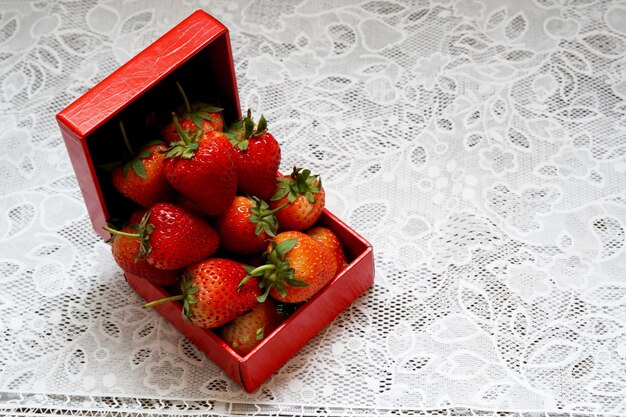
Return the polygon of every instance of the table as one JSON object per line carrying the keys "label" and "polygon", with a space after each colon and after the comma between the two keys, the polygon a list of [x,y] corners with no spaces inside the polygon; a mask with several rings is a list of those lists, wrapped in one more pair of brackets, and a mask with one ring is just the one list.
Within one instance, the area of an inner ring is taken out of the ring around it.
{"label": "table", "polygon": [[[571,0],[497,1],[493,0],[235,1],[56,1],[0,3],[0,145],[0,389],[0,411],[17,415],[59,414],[260,415],[517,415],[521,413],[626,415],[626,2]],[[112,259],[109,248],[93,231],[53,115],[197,8],[204,9],[229,26],[242,106],[263,113],[283,148],[283,172],[298,163],[323,176],[329,209],[373,243],[376,255],[376,284],[253,394],[246,394],[154,312],[143,311]]]}

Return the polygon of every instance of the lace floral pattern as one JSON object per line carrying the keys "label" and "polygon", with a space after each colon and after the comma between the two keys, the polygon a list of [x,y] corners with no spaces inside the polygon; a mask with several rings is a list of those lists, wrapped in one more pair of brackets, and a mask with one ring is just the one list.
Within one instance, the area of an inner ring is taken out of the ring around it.
{"label": "lace floral pattern", "polygon": [[[270,0],[176,2],[55,0],[36,2],[5,2],[0,8],[0,144],[0,276],[0,410],[36,410],[46,406],[56,410],[135,411],[138,405],[165,413],[266,414],[378,415],[404,411],[470,415],[458,407],[518,412],[626,414],[626,288],[624,255],[626,235],[626,4],[620,1],[370,0],[356,2],[299,0],[288,3]],[[155,313],[144,311],[111,258],[109,247],[94,234],[53,115],[197,8],[203,8],[229,26],[242,105],[264,113],[283,148],[283,170],[301,163],[324,176],[328,207],[373,243],[376,256],[376,286],[348,309],[254,393],[247,395],[189,342]]]}

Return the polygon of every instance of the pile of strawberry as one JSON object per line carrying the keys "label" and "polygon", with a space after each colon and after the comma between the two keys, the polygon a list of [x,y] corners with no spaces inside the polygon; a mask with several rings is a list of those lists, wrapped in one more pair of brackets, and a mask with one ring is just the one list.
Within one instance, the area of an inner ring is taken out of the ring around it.
{"label": "pile of strawberry", "polygon": [[[230,346],[241,355],[246,354],[284,320],[284,312],[308,300],[348,264],[340,239],[330,229],[315,225],[324,207],[325,195],[320,178],[306,169],[294,168],[290,175],[278,174],[281,152],[279,144],[269,132],[263,115],[256,124],[249,113],[226,129],[220,108],[201,103],[189,103],[181,88],[184,104],[161,131],[162,140],[148,143],[130,160],[112,169],[112,182],[120,193],[143,208],[132,213],[122,229],[104,228],[112,234],[112,255],[123,271],[143,278],[155,284],[170,287],[176,295],[144,305],[149,307],[168,302],[181,302],[184,317],[196,326],[215,329]],[[130,143],[120,122],[122,136],[130,150]]]}

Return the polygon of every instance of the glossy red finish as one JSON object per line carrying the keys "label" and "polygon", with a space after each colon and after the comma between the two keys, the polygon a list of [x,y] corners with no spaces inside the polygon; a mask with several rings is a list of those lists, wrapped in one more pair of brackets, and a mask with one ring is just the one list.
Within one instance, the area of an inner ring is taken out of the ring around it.
{"label": "glossy red finish", "polygon": [[157,113],[168,115],[182,103],[173,81],[178,81],[194,88],[187,88],[191,101],[194,93],[214,96],[218,104],[225,108],[224,117],[231,122],[241,117],[238,94],[229,37],[227,28],[206,13],[198,10],[72,103],[56,116],[95,230],[104,238],[108,234],[102,230],[106,220],[121,214],[112,209],[117,196],[112,191],[110,181],[103,181],[96,167],[112,160],[121,144],[117,121],[122,118],[128,129],[143,134],[145,130],[136,122],[146,120],[155,109]]}
{"label": "glossy red finish", "polygon": [[[57,117],[94,229],[105,239],[110,236],[101,227],[115,217],[126,218],[135,207],[112,188],[109,174],[99,166],[119,156],[125,150],[118,137],[118,121],[123,120],[130,133],[158,132],[158,127],[145,123],[171,111],[181,103],[173,81],[194,85],[188,92],[203,97],[209,95],[224,108],[225,120],[229,123],[241,117],[238,94],[227,28],[204,12],[197,11],[62,111]],[[156,311],[167,319],[234,380],[250,392],[255,390],[303,346],[373,284],[374,276],[374,259],[371,245],[330,212],[325,209],[318,223],[332,229],[342,241],[351,263],[316,295],[302,306],[245,357],[240,357],[215,332],[193,326],[182,318],[180,303],[168,303],[155,307]],[[168,296],[170,291],[133,275],[126,275],[129,284],[144,300],[150,301]]]}

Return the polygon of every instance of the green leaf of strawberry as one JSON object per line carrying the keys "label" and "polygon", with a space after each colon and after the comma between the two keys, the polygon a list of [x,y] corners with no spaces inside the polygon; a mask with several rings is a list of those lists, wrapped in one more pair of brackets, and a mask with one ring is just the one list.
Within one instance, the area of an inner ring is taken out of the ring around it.
{"label": "green leaf of strawberry", "polygon": [[222,112],[224,109],[220,107],[211,105],[204,103],[195,103],[191,105],[191,109],[199,114],[203,118],[207,120],[213,120],[213,117],[208,113],[215,113]]}
{"label": "green leaf of strawberry", "polygon": [[133,225],[138,234],[140,238],[140,248],[137,254],[137,260],[145,259],[147,255],[151,253],[152,249],[149,241],[150,235],[153,231],[155,226],[151,223],[149,223],[151,212],[147,211],[145,215],[142,218],[139,224]]}
{"label": "green leaf of strawberry", "polygon": [[198,130],[191,132],[183,130],[179,123],[178,118],[174,113],[173,115],[173,123],[176,129],[176,131],[181,140],[176,142],[172,142],[169,148],[164,151],[166,159],[173,158],[177,158],[190,159],[194,156],[196,151],[200,147],[198,142],[204,132],[202,130]]}
{"label": "green leaf of strawberry", "polygon": [[253,137],[261,136],[267,129],[267,121],[262,114],[259,120],[256,124],[252,118],[251,111],[249,108],[245,118],[232,124],[226,133],[231,143],[241,151],[247,150],[249,145],[249,140]]}
{"label": "green leaf of strawberry", "polygon": [[278,229],[278,222],[274,214],[283,207],[271,210],[269,206],[265,201],[253,196],[249,198],[254,202],[254,206],[250,208],[251,215],[248,217],[249,221],[255,224],[255,234],[258,236],[264,232],[270,237],[274,237]]}
{"label": "green leaf of strawberry", "polygon": [[283,241],[276,245],[273,249],[277,254],[280,258],[284,257],[286,253],[293,249],[293,248],[297,242],[297,239],[288,239],[284,241]]}
{"label": "green leaf of strawberry", "polygon": [[217,113],[223,111],[223,108],[217,107],[202,103],[195,103],[190,105],[190,109],[181,113],[181,117],[187,117],[191,118],[195,125],[200,129],[202,128],[202,119],[209,121],[214,122],[218,121],[211,115],[211,113]]}
{"label": "green leaf of strawberry", "polygon": [[223,108],[202,103],[190,103],[180,83],[176,82],[177,87],[184,101],[184,111],[180,112],[182,117],[190,118],[199,130],[202,128],[202,119],[215,122],[216,121],[210,113],[218,113],[223,111]]}
{"label": "green leaf of strawberry", "polygon": [[[140,155],[129,162],[134,172],[139,176],[144,179],[147,179],[147,176],[144,164],[141,160],[141,153]],[[147,156],[151,156],[149,152]],[[124,170],[124,174],[126,174],[126,170]]]}
{"label": "green leaf of strawberry", "polygon": [[181,277],[181,288],[184,302],[183,303],[183,316],[188,319],[193,318],[193,305],[197,303],[197,299],[195,295],[198,291],[198,287],[193,285],[193,276],[186,274]]}
{"label": "green leaf of strawberry", "polygon": [[277,177],[277,190],[275,194],[271,199],[272,201],[276,201],[286,197],[291,204],[298,196],[303,195],[311,203],[315,202],[314,194],[319,193],[322,188],[321,179],[318,175],[311,175],[311,170],[294,167],[292,173],[289,177]]}
{"label": "green leaf of strawberry", "polygon": [[254,134],[255,136],[259,136],[264,132],[267,130],[267,122],[263,115],[262,114],[257,124],[256,130],[255,130]]}
{"label": "green leaf of strawberry", "polygon": [[[134,155],[134,151],[130,144],[123,122],[120,119],[119,125],[123,140],[130,155],[134,157],[123,164],[122,171],[122,177],[125,179],[129,169],[131,169],[140,177],[145,180],[147,179],[147,175],[145,167],[142,160],[149,158],[152,154],[152,152],[144,149],[136,155]],[[122,165],[122,161],[115,161],[99,165],[99,167],[108,171],[112,171],[119,166]],[[156,140],[157,141],[152,141],[144,145],[146,147],[157,144],[161,144],[164,142]]]}
{"label": "green leaf of strawberry", "polygon": [[260,302],[264,302],[267,298],[272,288],[274,288],[284,297],[287,292],[285,283],[292,285],[291,282],[296,284],[292,286],[306,286],[308,283],[294,279],[294,270],[290,265],[288,261],[284,259],[285,255],[294,248],[297,243],[297,238],[284,240],[278,244],[271,240],[271,250],[264,255],[265,264],[256,268],[245,267],[247,274],[238,286],[242,287],[251,277],[260,277],[259,287],[265,291],[256,299]]}

